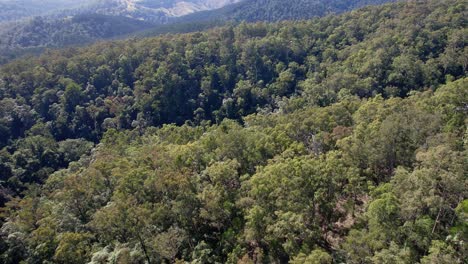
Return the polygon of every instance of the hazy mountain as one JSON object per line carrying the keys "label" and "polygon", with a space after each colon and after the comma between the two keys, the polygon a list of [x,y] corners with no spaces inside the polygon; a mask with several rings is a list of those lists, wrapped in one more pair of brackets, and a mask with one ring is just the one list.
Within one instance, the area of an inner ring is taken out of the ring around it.
{"label": "hazy mountain", "polygon": [[164,22],[170,17],[176,17],[186,15],[191,13],[219,8],[242,1],[240,0],[86,0],[82,1],[64,0],[0,0],[0,22],[9,22],[36,16],[53,15],[57,16],[84,13],[97,13],[105,15],[110,15],[125,16],[142,20],[157,22]]}
{"label": "hazy mountain", "polygon": [[56,12],[65,10],[78,9],[88,5],[96,1],[94,0],[82,0],[78,1],[70,0],[0,0],[0,22],[4,22],[15,21],[26,18],[31,17],[37,16],[50,15]]}
{"label": "hazy mountain", "polygon": [[60,47],[79,44],[85,44],[100,39],[105,39],[130,33],[147,28],[153,27],[151,23],[125,17],[111,16],[96,14],[80,14],[75,16],[59,19],[49,19],[41,17],[37,17],[27,22],[10,26],[1,36],[0,48],[4,48],[8,47],[13,48],[44,47]]}
{"label": "hazy mountain", "polygon": [[157,22],[166,22],[166,19],[172,17],[177,17],[201,11],[216,9],[235,3],[242,1],[240,0],[187,0],[183,1],[179,0],[102,0],[90,7],[90,8],[99,13],[110,15],[122,15],[142,20]]}

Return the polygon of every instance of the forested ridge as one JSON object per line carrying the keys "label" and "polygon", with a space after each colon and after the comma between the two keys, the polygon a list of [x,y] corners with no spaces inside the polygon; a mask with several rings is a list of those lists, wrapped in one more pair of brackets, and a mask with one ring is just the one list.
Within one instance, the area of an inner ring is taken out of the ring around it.
{"label": "forested ridge", "polygon": [[[83,2],[81,8],[72,8],[68,10],[57,11],[50,14],[9,23],[0,24],[0,65],[16,58],[30,54],[39,54],[47,48],[60,48],[88,44],[107,39],[125,38],[130,36],[143,37],[155,36],[167,33],[185,33],[205,30],[229,23],[234,24],[244,21],[250,22],[259,21],[275,22],[285,20],[298,20],[324,16],[330,14],[348,11],[367,5],[380,4],[394,0],[297,0],[289,1],[285,8],[284,0],[245,0],[235,4],[227,4],[234,1],[223,1],[228,5],[224,8],[203,12],[196,12],[190,15],[172,17],[167,12],[183,12],[184,7],[176,8],[175,1],[133,1],[133,8],[128,8],[126,1],[111,0],[107,1],[91,1]],[[37,5],[33,3],[18,3],[8,8],[0,8],[0,12],[5,12],[4,16],[8,18],[9,9],[15,10],[21,13],[36,14],[31,8]],[[216,1],[210,2],[194,1],[195,6],[189,7],[197,9],[197,5],[211,8],[224,5]],[[39,9],[54,9],[49,4]],[[150,8],[169,8],[164,11]]]}
{"label": "forested ridge", "polygon": [[200,12],[173,19],[177,21],[194,22],[209,20],[244,21],[253,22],[261,21],[274,22],[285,20],[299,20],[310,19],[316,17],[321,17],[332,14],[338,14],[368,5],[377,5],[390,2],[396,2],[396,0],[306,0],[289,0],[286,5],[283,0],[244,0],[244,1],[215,10]]}
{"label": "forested ridge", "polygon": [[39,54],[47,49],[52,49],[89,44],[99,41],[112,39],[123,38],[130,34],[148,29],[153,28],[155,24],[125,17],[104,15],[91,13],[92,14],[79,14],[69,17],[36,17],[28,20],[15,23],[3,24],[3,29],[0,29],[0,65],[20,56]]}
{"label": "forested ridge", "polygon": [[50,19],[46,17],[36,17],[28,23],[21,23],[12,26],[1,35],[0,49],[8,48],[52,47],[63,47],[73,45],[86,44],[96,40],[110,38],[127,34],[155,26],[149,23],[129,18],[94,14],[80,14],[69,18],[56,19],[56,18]]}
{"label": "forested ridge", "polygon": [[0,67],[0,194],[2,225],[0,232],[0,260],[5,263],[238,263],[464,263],[468,256],[466,241],[468,232],[467,171],[468,54],[466,46],[466,0],[429,0],[368,7],[341,15],[296,22],[241,24],[195,33],[97,44],[89,47],[49,52],[39,57],[16,61]]}

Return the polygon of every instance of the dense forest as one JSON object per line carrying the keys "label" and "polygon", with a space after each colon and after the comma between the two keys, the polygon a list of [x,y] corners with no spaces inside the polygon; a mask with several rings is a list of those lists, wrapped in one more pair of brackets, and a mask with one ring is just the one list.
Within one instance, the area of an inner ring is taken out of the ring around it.
{"label": "dense forest", "polygon": [[202,32],[96,44],[90,47],[48,52],[40,57],[14,61],[0,68],[0,250],[1,263],[258,263],[464,263],[468,257],[467,145],[468,83],[466,71],[468,66],[466,4],[464,0],[428,0],[366,7],[353,12],[305,21],[230,25]]}
{"label": "dense forest", "polygon": [[310,19],[316,17],[322,17],[331,14],[336,14],[348,11],[368,5],[377,5],[389,2],[394,2],[397,0],[289,0],[286,5],[283,0],[245,0],[235,4],[226,6],[220,9],[194,13],[180,18],[175,18],[175,21],[194,22],[210,20],[241,21],[256,22],[260,21],[275,22],[285,20],[299,20]]}
{"label": "dense forest", "polygon": [[224,25],[234,25],[240,22],[277,22],[287,20],[302,20],[325,16],[332,14],[338,14],[368,5],[376,5],[395,1],[393,0],[321,0],[317,1],[307,0],[290,0],[286,6],[282,0],[245,0],[238,3],[226,6],[219,9],[193,13],[185,16],[172,18],[165,24],[156,26],[151,29],[136,33],[137,37],[144,37],[155,36],[168,33],[186,33],[200,31]]}
{"label": "dense forest", "polygon": [[11,25],[1,35],[0,49],[12,48],[49,47],[61,47],[73,45],[86,44],[97,40],[115,37],[154,27],[154,25],[146,22],[128,18],[95,14],[82,14],[67,18],[58,19],[54,18],[50,19],[46,17],[36,17],[26,23],[22,22],[15,25]]}
{"label": "dense forest", "polygon": [[[84,7],[60,11],[42,17],[40,16],[15,22],[0,24],[0,64],[7,62],[24,55],[41,53],[47,48],[56,48],[74,46],[93,43],[101,40],[121,38],[132,36],[139,38],[159,35],[169,33],[186,33],[200,31],[228,24],[236,24],[242,21],[269,21],[294,20],[320,17],[333,13],[340,13],[358,8],[367,5],[389,2],[394,0],[299,0],[289,1],[286,9],[283,0],[245,0],[235,4],[228,5],[224,8],[203,12],[196,12],[191,15],[170,17],[162,11],[153,10],[150,8],[169,8],[174,5],[174,0],[152,2],[148,1],[134,1],[136,6],[130,10],[126,9],[127,5],[124,1],[108,0],[106,1],[91,1]],[[19,12],[23,10],[17,6],[24,6],[24,12],[32,14],[36,13],[30,9],[38,4],[17,3],[11,8]],[[226,0],[224,4],[216,1],[201,0],[193,2],[202,6],[221,6],[235,1]],[[8,14],[8,10],[0,10],[0,17],[3,11]],[[41,10],[55,3],[43,6]]]}

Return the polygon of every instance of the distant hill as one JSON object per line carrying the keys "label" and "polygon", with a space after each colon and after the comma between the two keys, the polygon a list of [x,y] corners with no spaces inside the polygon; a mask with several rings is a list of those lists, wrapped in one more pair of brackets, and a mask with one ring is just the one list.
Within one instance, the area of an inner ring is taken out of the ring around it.
{"label": "distant hill", "polygon": [[[174,0],[151,1],[147,0],[92,0],[84,2],[73,10],[73,4],[66,5],[66,1],[50,9],[49,15],[3,25],[0,29],[0,63],[6,62],[23,54],[36,53],[45,48],[57,48],[90,43],[100,40],[126,37],[130,35],[141,37],[152,36],[169,33],[184,33],[204,30],[213,27],[223,25],[227,22],[241,22],[295,20],[300,20],[348,11],[367,5],[376,5],[397,0],[291,0],[287,2],[280,0],[188,0],[184,1]],[[24,11],[32,14],[46,12],[36,4],[30,6],[36,11]],[[55,0],[43,0],[45,7],[51,5]],[[6,3],[15,3],[26,2],[32,0],[13,0]],[[61,7],[63,11],[51,12]]]}
{"label": "distant hill", "polygon": [[23,19],[38,16],[53,16],[98,13],[103,15],[124,16],[131,18],[160,23],[167,22],[168,18],[182,16],[196,12],[220,8],[224,6],[242,1],[243,0],[82,0],[78,1],[68,0],[0,0],[0,23],[5,22],[16,22]]}
{"label": "distant hill", "polygon": [[250,22],[259,21],[265,21],[272,22],[284,20],[299,20],[306,19],[344,12],[368,5],[377,5],[389,2],[395,2],[398,0],[290,0],[286,2],[282,0],[247,0],[236,4],[227,6],[221,9],[195,13],[176,20],[179,22],[184,22],[208,20],[223,20],[246,21]]}
{"label": "distant hill", "polygon": [[217,9],[235,3],[241,2],[243,0],[162,0],[156,1],[152,0],[100,0],[88,7],[87,9],[101,14],[124,16],[146,21],[150,21],[156,23],[167,23],[172,17],[178,17],[202,11]]}
{"label": "distant hill", "polygon": [[[218,8],[231,4],[240,2],[242,0],[157,0],[86,0],[82,1],[60,0],[0,0],[0,64],[7,62],[22,55],[39,53],[46,48],[58,48],[77,45],[82,45],[105,39],[112,39],[118,37],[125,37],[129,34],[147,30],[156,26],[170,23],[171,19],[177,17],[196,12]],[[168,32],[175,32],[172,28]]]}
{"label": "distant hill", "polygon": [[32,17],[37,16],[51,15],[56,12],[67,10],[75,9],[79,9],[85,6],[90,3],[96,0],[82,0],[78,1],[72,0],[0,0],[0,23],[5,22],[10,22]]}
{"label": "distant hill", "polygon": [[83,14],[72,17],[56,19],[37,17],[25,22],[9,25],[7,29],[0,31],[0,64],[26,54],[38,54],[47,48],[58,48],[70,46],[83,45],[102,40],[112,39],[121,36],[138,31],[154,27],[154,24],[147,22],[125,17],[101,15],[102,14]]}
{"label": "distant hill", "polygon": [[322,17],[331,14],[337,14],[352,10],[369,5],[377,5],[398,1],[396,0],[291,0],[287,2],[280,0],[247,0],[213,10],[198,12],[184,16],[172,18],[167,24],[162,25],[158,25],[151,29],[137,34],[141,37],[146,37],[169,33],[184,33],[203,30],[228,23],[235,23],[243,21],[250,22],[264,21],[267,22],[275,22],[285,20],[303,20],[318,17]]}
{"label": "distant hill", "polygon": [[37,17],[25,23],[21,23],[10,27],[2,36],[0,47],[22,48],[35,47],[61,47],[70,45],[85,44],[97,40],[111,38],[144,29],[152,27],[151,23],[125,17],[110,16],[98,14],[82,14],[70,18],[52,19]]}

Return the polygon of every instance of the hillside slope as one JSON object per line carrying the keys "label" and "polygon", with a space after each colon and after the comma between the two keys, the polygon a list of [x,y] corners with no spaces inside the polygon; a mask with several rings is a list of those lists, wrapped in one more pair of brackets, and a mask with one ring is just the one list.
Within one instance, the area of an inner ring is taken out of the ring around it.
{"label": "hillside slope", "polygon": [[31,18],[37,16],[46,16],[51,15],[58,16],[62,13],[69,15],[81,14],[98,13],[104,15],[122,16],[149,21],[158,22],[166,20],[170,17],[179,16],[201,11],[216,9],[234,3],[241,1],[239,0],[164,0],[84,0],[79,1],[65,0],[0,0],[0,23],[5,22],[12,22],[27,18]]}
{"label": "hillside slope", "polygon": [[30,18],[36,16],[41,16],[53,14],[64,10],[77,9],[87,5],[96,0],[82,0],[78,1],[70,0],[0,0],[0,24],[6,22],[12,22],[27,18]]}
{"label": "hillside slope", "polygon": [[202,11],[216,9],[235,3],[242,1],[240,0],[168,0],[162,1],[140,0],[102,0],[89,7],[92,12],[96,12],[101,14],[110,15],[126,16],[136,19],[160,23],[164,23],[172,17],[177,17]]}
{"label": "hillside slope", "polygon": [[149,23],[124,17],[119,17],[94,14],[85,14],[83,15],[77,15],[70,18],[56,19],[50,19],[37,17],[26,23],[21,23],[11,27],[1,35],[0,49],[5,48],[15,48],[48,47],[50,48],[84,44],[98,40],[107,39],[127,34],[147,28],[154,27]]}
{"label": "hillside slope", "polygon": [[[99,40],[119,37],[124,38],[129,34],[141,37],[153,36],[168,33],[183,33],[203,30],[224,24],[229,21],[268,21],[297,20],[318,17],[333,13],[340,13],[370,4],[379,4],[393,1],[391,0],[355,0],[351,1],[335,0],[296,0],[287,2],[275,0],[248,0],[244,1],[232,0],[219,1],[205,0],[175,1],[156,1],[103,0],[95,2],[91,2],[80,9],[71,9],[55,16],[23,21],[16,25],[3,26],[0,30],[0,63],[10,60],[20,54],[26,54],[32,51],[39,52],[45,48],[63,47],[94,42]],[[225,6],[218,10],[203,12],[198,11],[214,9]],[[193,15],[183,16],[183,15],[195,12]],[[84,18],[89,18],[87,22]]]}
{"label": "hillside slope", "polygon": [[331,14],[335,14],[344,12],[368,5],[377,5],[390,2],[394,2],[397,0],[330,0],[326,1],[318,0],[292,0],[285,2],[282,0],[247,0],[236,4],[227,6],[217,10],[202,12],[186,16],[176,20],[182,22],[212,20],[222,20],[245,21],[250,22],[261,21],[274,22],[284,20],[299,20],[308,19],[316,17],[322,17]]}
{"label": "hillside slope", "polygon": [[295,22],[241,24],[198,33],[105,43],[84,48],[50,52],[38,58],[16,61],[0,68],[0,202],[7,205],[1,210],[0,257],[1,263],[106,263],[116,261],[131,263],[307,263],[317,261],[321,263],[461,263],[468,257],[466,252],[468,201],[466,170],[467,81],[466,0],[429,0],[365,8],[338,16]]}
{"label": "hillside slope", "polygon": [[181,16],[195,12],[219,8],[240,1],[238,0],[224,0],[220,1],[206,0],[191,0],[183,1],[177,0],[155,1],[127,0],[102,0],[72,1],[42,0],[38,1],[24,0],[0,0],[0,64],[8,61],[24,54],[36,54],[42,52],[47,48],[58,48],[70,46],[87,44],[104,39],[123,38],[129,34],[146,30],[158,24],[168,23],[171,17]]}

